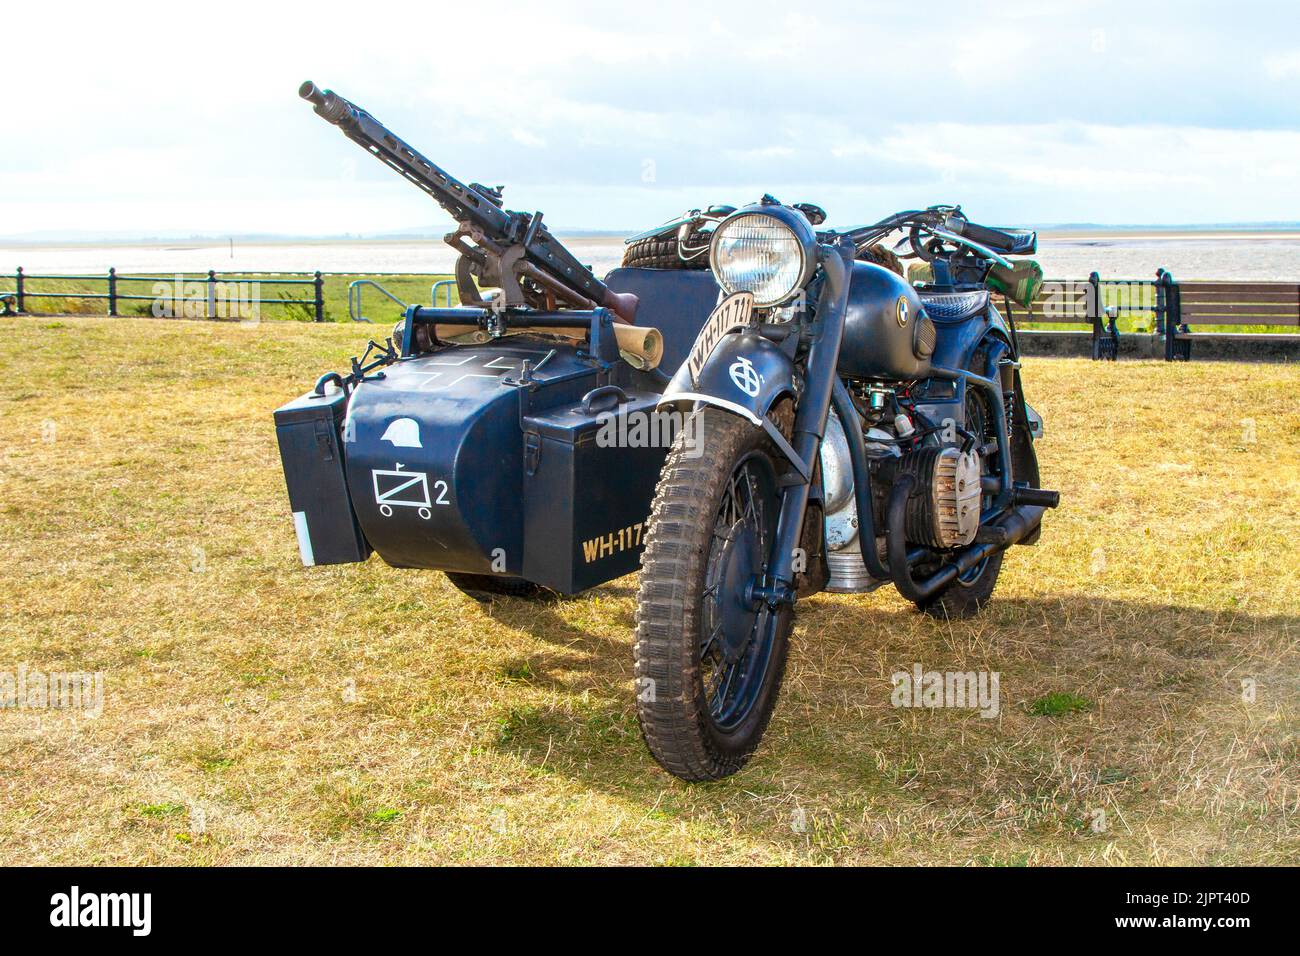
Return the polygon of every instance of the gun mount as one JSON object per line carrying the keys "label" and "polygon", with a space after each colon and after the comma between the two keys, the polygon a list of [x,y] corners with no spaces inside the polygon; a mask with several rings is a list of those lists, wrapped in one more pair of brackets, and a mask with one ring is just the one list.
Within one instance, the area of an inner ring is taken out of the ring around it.
{"label": "gun mount", "polygon": [[459,254],[455,272],[461,303],[473,306],[485,306],[474,281],[501,289],[505,308],[528,307],[541,310],[569,307],[583,309],[606,307],[620,320],[631,324],[635,318],[637,296],[612,291],[570,253],[543,225],[541,213],[512,212],[503,207],[502,187],[490,188],[474,182],[467,187],[412,148],[367,112],[332,91],[319,89],[309,80],[299,88],[299,95],[313,104],[316,113],[433,198],[457,221],[457,229],[443,237]]}

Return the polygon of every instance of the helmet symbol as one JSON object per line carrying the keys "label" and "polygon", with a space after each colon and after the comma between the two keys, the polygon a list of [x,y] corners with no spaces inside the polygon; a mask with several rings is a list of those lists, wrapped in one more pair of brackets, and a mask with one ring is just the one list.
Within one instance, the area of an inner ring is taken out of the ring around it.
{"label": "helmet symbol", "polygon": [[418,423],[410,418],[399,418],[392,421],[382,436],[381,440],[389,441],[396,447],[404,447],[421,448]]}
{"label": "helmet symbol", "polygon": [[757,395],[761,386],[762,378],[748,358],[741,357],[729,367],[730,376],[734,384],[742,391],[752,397]]}
{"label": "helmet symbol", "polygon": [[896,304],[896,320],[900,327],[906,327],[909,320],[909,313],[910,311],[908,302],[905,297],[900,295]]}

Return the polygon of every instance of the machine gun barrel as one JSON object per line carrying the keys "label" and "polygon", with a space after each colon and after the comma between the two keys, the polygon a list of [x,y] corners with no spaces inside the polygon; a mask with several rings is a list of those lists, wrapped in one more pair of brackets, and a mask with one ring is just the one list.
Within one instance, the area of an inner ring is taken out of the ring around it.
{"label": "machine gun barrel", "polygon": [[530,216],[505,210],[489,195],[454,178],[395,135],[367,112],[331,90],[321,90],[309,80],[300,86],[299,95],[313,104],[316,113],[436,200],[458,223],[465,224],[499,246],[520,245],[526,258],[564,286],[593,303],[610,309],[616,317],[628,323],[634,321],[637,296],[613,292],[579,261],[541,224],[540,215]]}

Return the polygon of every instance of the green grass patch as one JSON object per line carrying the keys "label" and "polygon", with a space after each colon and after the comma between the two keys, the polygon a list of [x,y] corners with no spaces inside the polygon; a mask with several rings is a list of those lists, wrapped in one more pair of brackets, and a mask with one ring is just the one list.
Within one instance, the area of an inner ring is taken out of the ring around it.
{"label": "green grass patch", "polygon": [[1079,695],[1068,692],[1052,692],[1037,699],[1030,704],[1028,710],[1031,715],[1038,716],[1056,716],[1090,709],[1093,705],[1089,700]]}
{"label": "green grass patch", "polygon": [[531,663],[526,660],[508,662],[503,667],[501,672],[503,678],[507,681],[524,683],[531,682],[535,676]]}
{"label": "green grass patch", "polygon": [[[165,307],[172,317],[202,318],[206,316],[207,274],[180,274],[181,299],[175,297],[177,277],[143,277],[121,274],[117,276],[117,295],[150,296],[145,300],[118,298],[118,316],[157,317],[155,302]],[[322,297],[325,321],[349,323],[348,286],[357,279],[371,279],[406,304],[432,305],[432,284],[451,277],[443,274],[406,274],[384,275],[354,273],[322,276]],[[311,322],[315,320],[314,289],[310,284],[286,284],[286,280],[311,279],[310,275],[275,273],[218,274],[219,282],[258,282],[255,298],[278,300],[258,305],[259,320]],[[43,293],[107,295],[107,279],[36,278],[27,277],[25,281],[25,311],[31,315],[107,315],[107,299],[47,297]],[[372,321],[376,328],[373,337],[381,339],[402,315],[402,308],[369,285],[360,290],[361,314]],[[0,277],[0,291],[12,291],[13,277]],[[62,323],[49,323],[43,329],[63,329]],[[445,304],[445,291],[439,290],[439,304]],[[459,304],[459,298],[452,290],[452,303]]]}

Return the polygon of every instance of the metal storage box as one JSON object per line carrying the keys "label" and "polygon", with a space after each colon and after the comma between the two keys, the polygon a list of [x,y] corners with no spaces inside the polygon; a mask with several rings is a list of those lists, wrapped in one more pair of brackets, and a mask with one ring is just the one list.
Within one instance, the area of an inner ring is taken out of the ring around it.
{"label": "metal storage box", "polygon": [[339,391],[320,396],[311,391],[275,411],[276,432],[300,554],[304,565],[333,564],[364,561],[371,552],[357,522],[348,493],[341,450],[342,424],[347,402],[345,392]]}
{"label": "metal storage box", "polygon": [[631,433],[638,417],[647,422],[655,413],[658,394],[628,390],[622,394],[628,400],[606,411],[594,411],[587,402],[524,416],[524,548],[523,577],[564,593],[574,593],[637,570],[645,543],[644,534],[656,483],[668,449],[665,445],[632,447],[598,441],[602,427],[625,437]]}

